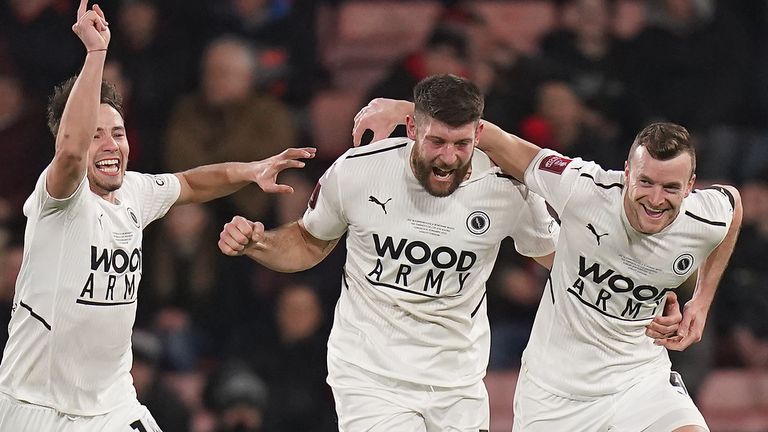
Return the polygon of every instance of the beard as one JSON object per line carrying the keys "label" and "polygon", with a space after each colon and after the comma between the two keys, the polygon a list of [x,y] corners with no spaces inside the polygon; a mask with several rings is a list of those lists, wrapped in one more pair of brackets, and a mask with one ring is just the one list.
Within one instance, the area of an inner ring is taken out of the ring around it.
{"label": "beard", "polygon": [[[443,189],[434,188],[429,181],[433,171],[433,166],[424,160],[417,151],[413,151],[411,160],[415,176],[424,189],[431,195],[437,197],[445,197],[451,195],[459,186],[465,177],[471,165],[469,161],[465,164],[454,169],[450,183]],[[444,167],[436,167],[442,169]]]}

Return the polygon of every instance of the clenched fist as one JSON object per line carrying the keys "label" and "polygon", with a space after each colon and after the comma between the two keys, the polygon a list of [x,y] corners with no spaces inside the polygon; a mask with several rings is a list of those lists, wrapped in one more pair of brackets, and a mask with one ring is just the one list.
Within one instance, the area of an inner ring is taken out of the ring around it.
{"label": "clenched fist", "polygon": [[260,248],[259,242],[264,239],[264,225],[260,222],[252,222],[240,216],[235,216],[230,222],[225,224],[220,234],[220,239],[218,243],[219,248],[225,255],[232,256],[240,256],[246,254],[250,249],[257,250]]}

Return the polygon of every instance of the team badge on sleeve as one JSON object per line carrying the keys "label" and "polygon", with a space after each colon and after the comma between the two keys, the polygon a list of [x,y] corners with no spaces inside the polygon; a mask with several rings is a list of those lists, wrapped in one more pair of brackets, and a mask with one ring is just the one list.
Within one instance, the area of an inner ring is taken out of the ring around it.
{"label": "team badge on sleeve", "polygon": [[568,158],[567,158],[556,155],[551,155],[546,157],[540,162],[539,167],[540,170],[551,172],[559,175],[563,173],[568,164],[573,160]]}

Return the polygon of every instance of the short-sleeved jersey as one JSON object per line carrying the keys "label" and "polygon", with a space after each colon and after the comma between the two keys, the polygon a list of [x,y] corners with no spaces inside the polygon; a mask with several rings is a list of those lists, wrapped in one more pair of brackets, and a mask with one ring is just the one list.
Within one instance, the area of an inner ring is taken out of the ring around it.
{"label": "short-sleeved jersey", "polygon": [[550,216],[542,199],[499,171],[481,151],[473,152],[471,175],[449,197],[433,197],[420,185],[409,164],[414,141],[401,138],[384,140],[368,146],[349,150],[330,167],[318,183],[302,222],[311,235],[324,240],[337,239],[347,231],[347,255],[340,296],[329,341],[329,353],[376,374],[419,384],[447,387],[469,385],[482,379],[488,361],[489,331],[485,300],[485,283],[492,269],[502,240],[511,235],[519,253],[529,256],[543,256],[553,252],[558,230],[557,224]]}
{"label": "short-sleeved jersey", "polygon": [[630,226],[623,208],[624,172],[603,170],[595,163],[565,157],[551,150],[541,150],[525,172],[525,182],[529,188],[543,196],[560,216],[561,230],[552,271],[537,313],[529,343],[522,359],[532,380],[554,394],[575,399],[595,397],[618,392],[646,377],[651,372],[671,368],[665,348],[654,345],[652,339],[645,335],[645,326],[662,312],[665,295],[688,279],[725,237],[731,222],[733,207],[725,193],[714,189],[696,190],[683,200],[679,215],[668,227],[653,235],[642,234]]}
{"label": "short-sleeved jersey", "polygon": [[149,175],[127,172],[121,188],[116,191],[118,202],[113,204],[92,193],[86,177],[71,196],[61,200],[50,197],[45,188],[47,170],[42,173],[33,192],[24,205],[27,221],[23,259],[14,297],[14,309],[9,326],[9,338],[0,367],[0,391],[27,402],[51,407],[65,414],[89,416],[103,414],[136,395],[131,378],[131,336],[142,269],[142,229],[165,214],[180,194],[180,183],[173,174]]}

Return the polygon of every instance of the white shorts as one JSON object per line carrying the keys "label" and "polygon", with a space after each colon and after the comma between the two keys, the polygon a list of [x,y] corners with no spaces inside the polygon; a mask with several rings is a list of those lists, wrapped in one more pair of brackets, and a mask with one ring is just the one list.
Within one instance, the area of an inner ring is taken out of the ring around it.
{"label": "white shorts", "polygon": [[106,414],[88,417],[67,415],[59,412],[52,408],[19,401],[5,394],[0,393],[0,431],[29,432],[97,432],[111,431],[118,432],[162,432],[145,406],[134,400],[121,405],[112,411]]}
{"label": "white shorts", "polygon": [[515,393],[514,404],[514,421],[513,432],[549,432],[554,431],[587,432],[669,432],[686,425],[694,425],[709,430],[704,419],[680,381],[679,386],[672,386],[668,372],[660,373],[616,394],[602,397],[592,400],[574,400],[554,395],[531,381],[523,368],[520,374]]}
{"label": "white shorts", "polygon": [[328,382],[333,391],[339,423],[339,432],[358,432],[362,431],[377,432],[487,432],[489,428],[489,405],[487,392],[482,381],[469,386],[453,388],[438,387],[416,384],[393,379],[374,374],[329,354],[328,359]]}

